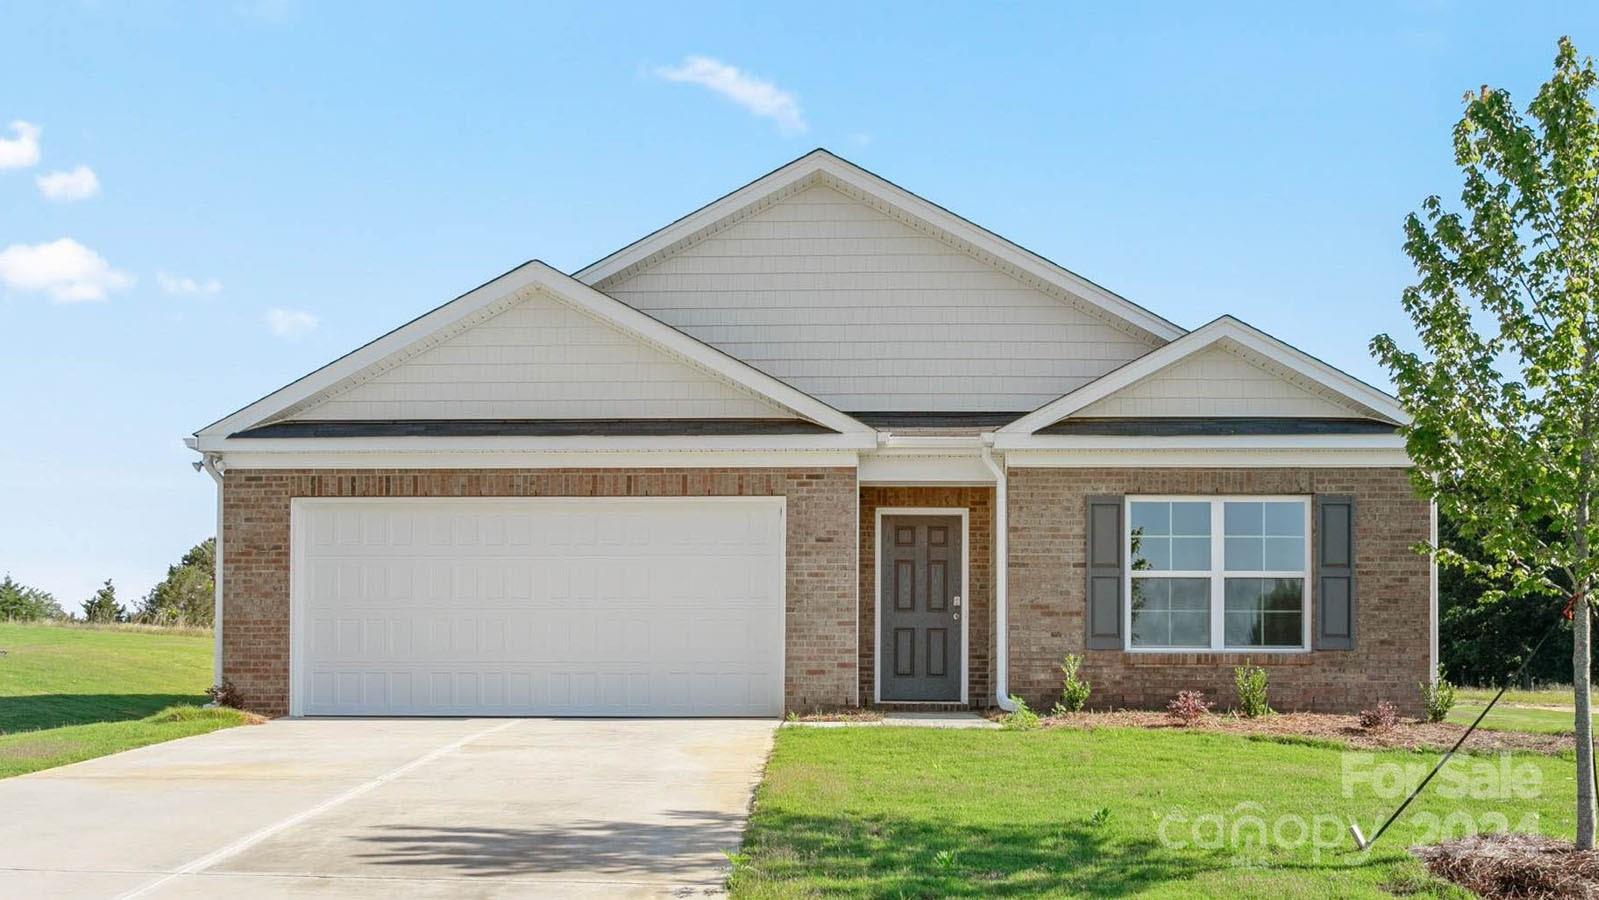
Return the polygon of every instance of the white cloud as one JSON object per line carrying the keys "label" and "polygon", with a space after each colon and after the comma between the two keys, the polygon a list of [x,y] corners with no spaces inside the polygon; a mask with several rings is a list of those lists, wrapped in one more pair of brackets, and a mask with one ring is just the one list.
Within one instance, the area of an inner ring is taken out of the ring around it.
{"label": "white cloud", "polygon": [[100,255],[69,238],[63,238],[56,241],[32,245],[13,244],[0,251],[0,284],[19,292],[46,292],[57,302],[69,303],[85,301],[104,300],[110,292],[123,289],[135,283],[132,275],[112,268]]}
{"label": "white cloud", "polygon": [[89,166],[80,164],[71,170],[50,172],[36,177],[36,181],[41,192],[48,199],[64,201],[73,201],[93,197],[99,193],[100,184],[96,175]]}
{"label": "white cloud", "polygon": [[222,290],[222,283],[216,277],[199,280],[191,277],[174,275],[164,271],[158,271],[156,277],[161,290],[167,294],[183,296],[213,296]]}
{"label": "white cloud", "polygon": [[0,169],[29,167],[36,164],[40,157],[40,149],[38,139],[42,129],[38,126],[22,120],[16,120],[10,123],[10,132],[16,137],[8,139],[0,137]]}
{"label": "white cloud", "polygon": [[655,75],[668,81],[700,85],[730,100],[755,115],[773,120],[784,134],[800,134],[808,129],[796,97],[772,83],[753,76],[735,67],[707,57],[689,55],[678,67],[661,67],[654,70]]}
{"label": "white cloud", "polygon": [[265,320],[270,331],[276,336],[288,339],[298,339],[316,328],[319,323],[319,317],[309,312],[279,308],[268,309]]}

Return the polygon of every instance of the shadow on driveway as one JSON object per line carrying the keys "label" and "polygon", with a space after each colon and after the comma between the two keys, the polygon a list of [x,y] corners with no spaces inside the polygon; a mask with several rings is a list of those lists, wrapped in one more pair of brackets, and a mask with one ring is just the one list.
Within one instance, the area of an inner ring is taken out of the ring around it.
{"label": "shadow on driveway", "polygon": [[528,828],[394,825],[379,826],[355,839],[373,848],[356,856],[376,864],[428,868],[469,876],[506,876],[548,874],[599,873],[640,876],[703,876],[708,866],[719,865],[724,851],[735,851],[741,842],[743,816],[709,811],[671,811],[666,822],[623,822],[590,820]]}

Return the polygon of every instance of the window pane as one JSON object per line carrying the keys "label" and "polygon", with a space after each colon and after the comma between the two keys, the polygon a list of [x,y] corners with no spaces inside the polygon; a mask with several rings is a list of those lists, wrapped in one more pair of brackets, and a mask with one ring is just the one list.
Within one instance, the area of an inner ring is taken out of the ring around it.
{"label": "window pane", "polygon": [[1260,537],[1226,537],[1225,542],[1225,569],[1232,571],[1260,571],[1263,567],[1263,543]]}
{"label": "window pane", "polygon": [[1175,647],[1208,647],[1210,643],[1208,612],[1171,612],[1171,630],[1167,645]]}
{"label": "window pane", "polygon": [[1194,536],[1209,536],[1211,532],[1210,523],[1210,502],[1178,502],[1171,504],[1171,533],[1175,535]]}
{"label": "window pane", "polygon": [[1133,502],[1131,506],[1130,527],[1134,534],[1142,534],[1146,536],[1167,535],[1171,534],[1171,503]]}
{"label": "window pane", "polygon": [[1208,579],[1136,578],[1132,579],[1132,614],[1131,645],[1137,647],[1209,647],[1209,622]]}
{"label": "window pane", "polygon": [[1229,536],[1258,536],[1263,534],[1263,504],[1259,502],[1226,502],[1224,512],[1224,535]]}
{"label": "window pane", "polygon": [[1171,539],[1167,537],[1156,537],[1142,536],[1135,532],[1132,537],[1132,571],[1161,571],[1171,569]]}
{"label": "window pane", "polygon": [[1209,570],[1211,566],[1210,555],[1210,539],[1206,537],[1194,538],[1171,538],[1171,551],[1170,566],[1171,570],[1192,571]]}
{"label": "window pane", "polygon": [[1210,584],[1208,579],[1192,578],[1175,578],[1173,579],[1164,579],[1170,587],[1171,608],[1195,611],[1208,611],[1210,605],[1209,600]]}
{"label": "window pane", "polygon": [[1135,501],[1130,506],[1130,531],[1132,551],[1132,567],[1133,571],[1209,570],[1211,566],[1209,543],[1210,526],[1208,502],[1157,502]]}
{"label": "window pane", "polygon": [[1303,579],[1261,579],[1263,594],[1261,600],[1261,609],[1274,612],[1296,612],[1302,609]]}
{"label": "window pane", "polygon": [[1268,613],[1264,615],[1265,646],[1298,647],[1302,645],[1303,637],[1301,613],[1296,612],[1290,614],[1278,613]]}
{"label": "window pane", "polygon": [[1264,549],[1262,569],[1272,571],[1303,571],[1305,567],[1305,542],[1303,537],[1282,538],[1278,537],[1266,537],[1264,541]]}
{"label": "window pane", "polygon": [[1224,637],[1229,647],[1301,647],[1303,643],[1303,579],[1228,578],[1225,583],[1224,598]]}
{"label": "window pane", "polygon": [[1264,646],[1263,636],[1258,629],[1260,625],[1258,618],[1252,615],[1227,611],[1224,620],[1224,640],[1228,647]]}
{"label": "window pane", "polygon": [[1297,501],[1288,502],[1272,502],[1264,504],[1264,534],[1270,536],[1289,536],[1304,537],[1305,503]]}

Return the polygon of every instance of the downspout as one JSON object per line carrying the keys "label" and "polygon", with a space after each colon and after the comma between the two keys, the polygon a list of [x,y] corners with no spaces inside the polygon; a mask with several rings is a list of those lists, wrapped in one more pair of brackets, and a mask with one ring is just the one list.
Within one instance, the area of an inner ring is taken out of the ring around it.
{"label": "downspout", "polygon": [[1009,712],[1017,708],[1010,698],[1008,688],[1008,629],[1007,600],[1008,570],[1008,528],[1007,479],[1004,467],[996,462],[992,454],[993,435],[984,435],[980,458],[995,479],[994,533],[995,551],[994,603],[995,615],[995,700],[1000,709]]}
{"label": "downspout", "polygon": [[223,520],[223,467],[218,457],[212,454],[204,454],[201,466],[214,480],[216,487],[216,514],[214,544],[214,617],[213,626],[214,638],[213,685],[221,685],[223,678],[222,668],[223,660],[223,583],[224,561]]}
{"label": "downspout", "polygon": [[1429,664],[1428,683],[1436,683],[1439,674],[1438,669],[1440,660],[1439,633],[1439,592],[1437,547],[1439,546],[1439,518],[1437,502],[1433,500],[1430,504],[1430,539],[1433,549],[1429,556],[1430,571],[1429,576],[1429,614],[1430,618],[1429,641]]}

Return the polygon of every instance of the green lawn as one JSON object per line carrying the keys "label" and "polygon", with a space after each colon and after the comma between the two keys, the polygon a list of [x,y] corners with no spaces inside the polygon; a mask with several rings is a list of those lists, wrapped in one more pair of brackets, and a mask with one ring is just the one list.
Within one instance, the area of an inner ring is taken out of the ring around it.
{"label": "green lawn", "polygon": [[[1571,734],[1574,729],[1574,715],[1569,698],[1564,709],[1552,709],[1508,704],[1503,700],[1492,709],[1479,727],[1484,729],[1555,734]],[[1447,721],[1469,725],[1487,704],[1483,701],[1462,701],[1458,702],[1448,716]]]}
{"label": "green lawn", "polygon": [[242,723],[246,717],[232,710],[199,710],[212,677],[212,639],[209,633],[0,623],[0,730],[0,777],[11,776]]}
{"label": "green lawn", "polygon": [[[1572,688],[1569,684],[1564,686],[1546,686],[1528,690],[1514,688],[1507,690],[1501,702],[1522,705],[1546,705],[1570,707],[1573,701]],[[1497,692],[1498,688],[1459,687],[1457,691],[1457,698],[1462,701],[1468,700],[1485,703],[1492,699]]]}
{"label": "green lawn", "polygon": [[[1385,890],[1424,896],[1468,896],[1432,879],[1404,851],[1411,844],[1437,842],[1439,829],[1527,828],[1534,813],[1538,830],[1569,838],[1573,830],[1573,764],[1570,759],[1517,754],[1509,768],[1538,773],[1532,800],[1507,790],[1505,799],[1446,798],[1441,776],[1369,854],[1355,853],[1344,828],[1353,816],[1369,836],[1397,803],[1361,782],[1345,797],[1342,765],[1367,774],[1375,764],[1395,763],[1427,771],[1437,754],[1394,752],[1350,756],[1333,746],[1263,741],[1227,735],[1122,729],[1055,729],[1034,732],[885,728],[783,728],[780,732],[730,884],[739,897],[844,895],[857,897],[1055,895],[1348,897],[1385,895]],[[1474,776],[1499,767],[1498,757],[1460,757],[1449,765]],[[1278,836],[1264,845],[1253,839],[1257,819]]]}

